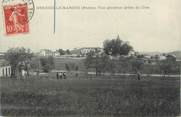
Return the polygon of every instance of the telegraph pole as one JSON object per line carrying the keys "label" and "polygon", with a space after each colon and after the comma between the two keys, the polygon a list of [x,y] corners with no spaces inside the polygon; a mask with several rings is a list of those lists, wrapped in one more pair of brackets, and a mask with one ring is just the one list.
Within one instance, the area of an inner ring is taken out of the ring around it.
{"label": "telegraph pole", "polygon": [[54,29],[53,33],[55,34],[56,30],[56,0],[54,0],[54,24],[53,25]]}

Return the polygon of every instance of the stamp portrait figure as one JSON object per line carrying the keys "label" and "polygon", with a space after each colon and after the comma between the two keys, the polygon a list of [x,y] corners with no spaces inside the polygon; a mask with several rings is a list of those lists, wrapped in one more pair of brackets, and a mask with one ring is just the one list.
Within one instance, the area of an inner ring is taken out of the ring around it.
{"label": "stamp portrait figure", "polygon": [[27,8],[28,10],[27,5],[26,3],[24,4],[20,4],[14,5],[4,6],[5,23],[6,30],[6,34],[10,34],[23,33],[27,33],[29,30],[28,17]]}

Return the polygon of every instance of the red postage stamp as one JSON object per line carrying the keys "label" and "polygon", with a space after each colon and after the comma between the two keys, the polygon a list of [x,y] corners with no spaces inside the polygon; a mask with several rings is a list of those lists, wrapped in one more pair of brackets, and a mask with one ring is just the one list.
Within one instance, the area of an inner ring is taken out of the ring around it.
{"label": "red postage stamp", "polygon": [[25,33],[29,32],[28,16],[28,8],[27,3],[23,4],[9,5],[3,7],[4,10],[5,24],[6,33],[7,35],[12,34]]}

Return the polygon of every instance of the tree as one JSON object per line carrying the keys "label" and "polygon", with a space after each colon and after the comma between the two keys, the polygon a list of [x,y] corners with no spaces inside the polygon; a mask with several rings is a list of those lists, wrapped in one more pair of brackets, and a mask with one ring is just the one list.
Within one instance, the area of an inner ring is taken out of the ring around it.
{"label": "tree", "polygon": [[37,74],[38,76],[39,74],[41,66],[40,63],[40,58],[38,57],[33,57],[31,63],[31,67]]}
{"label": "tree", "polygon": [[128,42],[125,42],[121,40],[120,41],[119,34],[116,39],[109,40],[105,40],[103,44],[104,52],[108,55],[114,56],[123,55],[128,55],[128,53],[132,50],[133,50],[132,46],[130,46]]}
{"label": "tree", "polygon": [[66,51],[66,55],[67,53],[68,55],[71,54],[69,49],[67,49]]}
{"label": "tree", "polygon": [[144,58],[144,55],[143,54],[139,54],[138,53],[137,58],[141,58],[139,59]]}
{"label": "tree", "polygon": [[70,71],[69,65],[66,63],[65,62],[65,67],[67,71]]}
{"label": "tree", "polygon": [[86,69],[92,68],[93,67],[95,63],[93,62],[95,62],[94,59],[94,51],[93,53],[92,51],[88,53],[84,62],[84,64],[86,67]]}
{"label": "tree", "polygon": [[60,54],[61,55],[65,55],[66,52],[62,49],[58,49],[58,51]]}
{"label": "tree", "polygon": [[128,57],[125,57],[121,56],[117,62],[116,65],[117,63],[116,67],[118,71],[119,72],[123,73],[130,72],[131,71],[131,67],[130,63],[132,63],[129,61],[133,59],[132,56]]}
{"label": "tree", "polygon": [[40,58],[40,63],[42,67],[42,69],[44,72],[48,72],[54,68],[55,66],[54,62],[54,58],[51,56],[47,56],[49,57],[44,57]]}
{"label": "tree", "polygon": [[73,63],[65,63],[65,68],[70,74],[73,70],[73,73],[75,70],[75,76],[78,77],[78,73],[79,67],[77,64]]}
{"label": "tree", "polygon": [[30,64],[30,62],[33,56],[33,54],[30,49],[26,49],[22,47],[23,48],[12,48],[8,50],[5,54],[5,58],[8,62],[9,61],[10,64],[12,68],[11,75],[11,77],[16,77],[17,75],[17,74],[18,69],[20,73],[22,70],[23,69],[27,71],[27,74],[29,74]]}
{"label": "tree", "polygon": [[132,70],[135,72],[137,72],[141,70],[143,65],[144,65],[144,63],[143,59],[132,59],[131,62]]}
{"label": "tree", "polygon": [[97,61],[96,65],[97,69],[97,73],[101,74],[102,73],[107,72],[105,71],[110,71],[112,74],[114,72],[114,68],[115,64],[114,66],[114,61],[112,61],[110,60],[108,55],[104,53],[101,54],[101,55],[97,57]]}
{"label": "tree", "polygon": [[176,61],[175,60],[171,60],[168,56],[165,60],[162,60],[158,62],[160,69],[160,70],[164,76],[165,78],[165,75],[169,73],[173,73],[177,71],[178,71],[176,67]]}
{"label": "tree", "polygon": [[96,75],[103,73],[101,72],[105,72],[105,71],[110,69],[109,65],[111,64],[110,60],[109,59],[108,55],[107,55],[104,53],[103,53],[99,55],[98,54],[94,52],[89,52],[91,53],[88,53],[84,62],[84,64],[88,70],[89,69],[91,68],[95,69]]}
{"label": "tree", "polygon": [[79,66],[76,65],[75,68],[76,73],[75,76],[78,77],[78,74]]}

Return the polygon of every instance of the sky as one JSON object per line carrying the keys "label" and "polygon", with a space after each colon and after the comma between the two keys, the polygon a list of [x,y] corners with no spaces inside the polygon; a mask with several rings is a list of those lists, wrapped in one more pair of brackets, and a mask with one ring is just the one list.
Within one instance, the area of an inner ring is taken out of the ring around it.
{"label": "sky", "polygon": [[[4,17],[2,7],[0,9],[0,51],[5,51],[10,48],[15,47],[24,47],[29,48],[35,51],[46,48],[54,50],[60,48],[66,49],[70,49],[84,47],[102,47],[104,40],[108,39],[112,39],[116,38],[118,34],[123,41],[127,41],[133,46],[134,50],[144,52],[150,52],[154,51],[164,52],[168,52],[177,50],[181,50],[181,13],[180,15],[181,7],[181,0],[56,0],[57,7],[67,6],[82,7],[84,6],[89,7],[110,7],[108,6],[117,7],[122,7],[123,9],[88,9],[56,9],[56,30],[55,34],[53,33],[54,25],[54,13],[53,9],[40,9],[39,6],[48,7],[52,7],[54,3],[53,0],[34,0],[35,8],[34,15],[29,23],[29,33],[25,34],[6,35],[4,24]],[[137,6],[141,9],[124,9],[127,5],[134,8]],[[0,3],[1,7],[4,3]]]}

